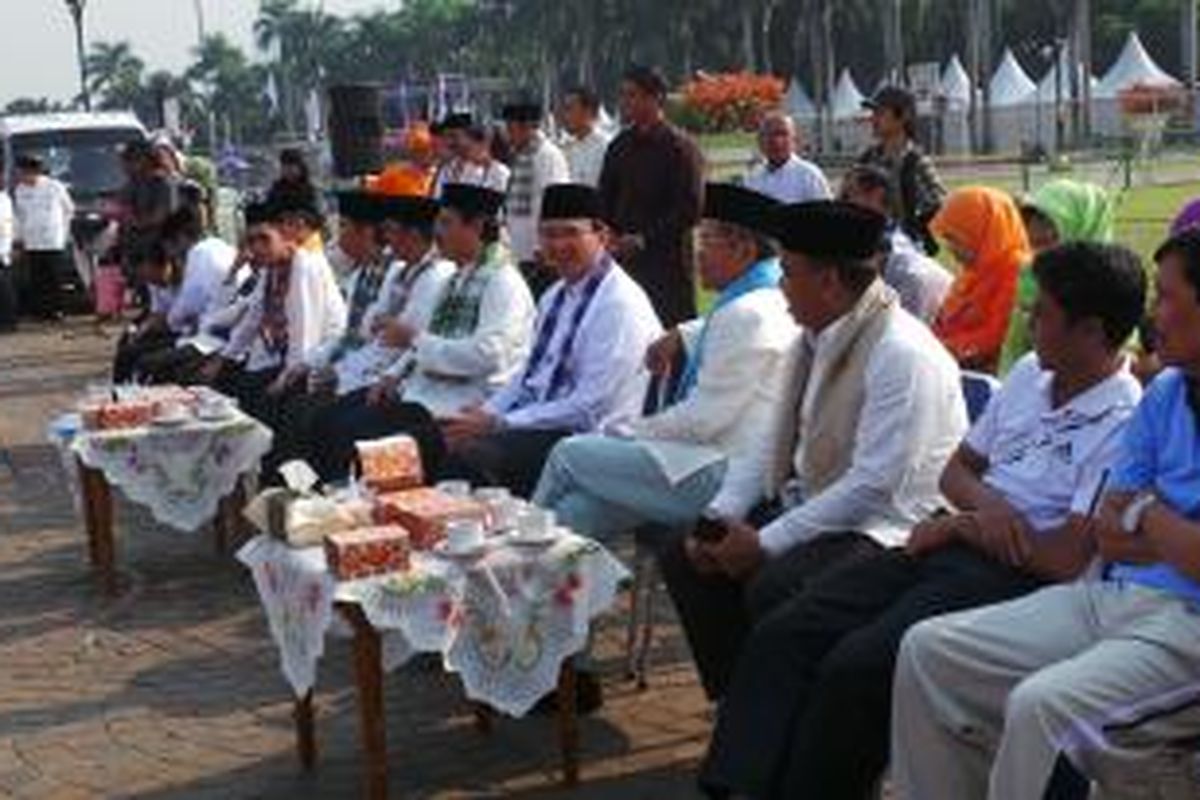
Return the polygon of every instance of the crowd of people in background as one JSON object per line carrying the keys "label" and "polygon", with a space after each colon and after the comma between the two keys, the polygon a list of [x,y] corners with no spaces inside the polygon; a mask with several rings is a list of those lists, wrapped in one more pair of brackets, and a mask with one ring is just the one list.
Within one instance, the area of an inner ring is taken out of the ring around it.
{"label": "crowd of people in background", "polygon": [[[306,458],[330,484],[352,476],[356,440],[406,432],[419,442],[427,476],[506,488],[554,512],[564,525],[603,542],[649,531],[716,720],[698,784],[709,797],[867,799],[889,767],[897,798],[1086,798],[1092,781],[1113,790],[1146,783],[1146,769],[1200,730],[1200,212],[1189,206],[1156,254],[1153,273],[1114,238],[1114,199],[1099,186],[1057,179],[1025,199],[979,185],[947,191],[913,138],[914,100],[905,90],[887,86],[869,102],[877,141],[832,189],[820,168],[802,157],[790,118],[767,114],[758,133],[762,159],[741,184],[706,181],[704,157],[692,138],[665,120],[666,81],[653,69],[631,68],[621,82],[621,130],[611,141],[598,127],[596,94],[573,88],[561,100],[562,145],[542,130],[545,108],[523,100],[503,108],[505,154],[491,129],[457,112],[406,139],[413,158],[324,201],[298,152],[284,153],[280,180],[244,211],[245,232],[237,249],[213,237],[202,204],[175,201],[170,166],[139,149],[132,153],[128,259],[145,293],[144,314],[120,341],[114,378],[215,385],[276,433],[265,480],[287,459]],[[64,255],[71,200],[30,160],[19,165],[14,235],[0,197],[0,261],[16,240],[35,270]],[[603,701],[599,677],[583,668],[574,702],[588,710]],[[336,212],[337,238],[327,241],[327,217]],[[47,287],[43,314],[59,312]]]}

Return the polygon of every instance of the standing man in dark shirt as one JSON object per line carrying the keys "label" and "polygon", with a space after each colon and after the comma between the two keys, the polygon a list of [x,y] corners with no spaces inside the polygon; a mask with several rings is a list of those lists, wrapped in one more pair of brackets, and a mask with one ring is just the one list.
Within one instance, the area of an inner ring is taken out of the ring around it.
{"label": "standing man in dark shirt", "polygon": [[703,201],[704,162],[696,143],[664,119],[667,82],[655,69],[634,66],[624,75],[620,92],[621,117],[628,126],[610,145],[600,177],[600,188],[605,216],[614,229],[612,248],[614,256],[646,291],[664,325],[668,327],[696,317],[694,270],[686,237],[699,219]]}
{"label": "standing man in dark shirt", "polygon": [[861,154],[858,160],[859,164],[877,166],[889,174],[895,187],[890,216],[898,222],[911,239],[932,256],[938,250],[936,242],[927,225],[940,208],[947,192],[936,172],[933,163],[916,142],[917,107],[914,95],[901,87],[888,85],[880,89],[874,97],[864,102],[863,106],[871,112],[871,123],[876,143]]}

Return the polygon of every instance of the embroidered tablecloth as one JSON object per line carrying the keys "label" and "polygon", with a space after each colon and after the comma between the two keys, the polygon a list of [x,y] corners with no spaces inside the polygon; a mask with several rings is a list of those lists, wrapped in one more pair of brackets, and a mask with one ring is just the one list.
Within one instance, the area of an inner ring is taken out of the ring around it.
{"label": "embroidered tablecloth", "polygon": [[235,412],[226,420],[211,422],[192,420],[177,427],[152,425],[136,428],[102,431],[78,431],[56,421],[53,435],[63,452],[68,474],[74,481],[72,457],[77,456],[86,466],[103,472],[109,484],[122,490],[129,499],[148,508],[157,521],[188,533],[197,530],[216,515],[220,500],[230,494],[243,474],[257,472],[260,459],[271,449],[272,433],[267,427],[241,412]]}
{"label": "embroidered tablecloth", "polygon": [[416,552],[408,573],[343,583],[336,582],[328,572],[322,548],[294,549],[275,539],[261,535],[244,545],[237,558],[252,571],[274,641],[279,648],[282,671],[298,697],[307,693],[316,683],[316,670],[327,634],[334,626],[334,602],[359,604],[369,622],[382,634],[384,669],[393,670],[417,653],[441,653],[445,670],[459,674],[468,697],[513,716],[524,716],[541,697],[555,689],[563,660],[586,648],[591,621],[610,608],[629,571],[597,542],[573,535],[563,535],[552,546],[533,548],[494,543],[480,559],[453,560]]}

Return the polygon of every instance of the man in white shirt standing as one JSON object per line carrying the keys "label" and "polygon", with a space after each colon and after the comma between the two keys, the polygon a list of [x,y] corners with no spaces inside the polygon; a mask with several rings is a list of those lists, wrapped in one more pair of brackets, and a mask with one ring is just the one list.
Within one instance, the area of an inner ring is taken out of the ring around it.
{"label": "man in white shirt standing", "polygon": [[550,450],[564,436],[596,430],[606,424],[632,419],[639,414],[649,380],[641,361],[646,350],[662,333],[661,325],[646,294],[605,251],[599,193],[593,188],[578,184],[551,186],[545,193],[540,236],[546,259],[560,277],[548,290],[540,302],[533,350],[525,364],[501,390],[484,403],[447,419],[442,426],[451,454],[442,476],[467,479],[478,485],[505,486],[523,498],[531,494]]}
{"label": "man in white shirt standing", "polygon": [[757,447],[757,480],[745,482],[746,499],[732,499],[731,507],[767,503],[743,520],[727,518],[678,540],[661,552],[662,568],[710,698],[723,697],[742,643],[757,620],[829,567],[903,542],[909,530],[943,505],[937,481],[967,426],[958,366],[927,328],[902,309],[893,291],[878,278],[886,220],[880,215],[843,202],[822,201],[785,206],[776,214],[775,231],[783,249],[783,289],[794,317],[805,329],[791,357],[790,374],[776,408],[776,417]]}
{"label": "man in white shirt standing", "polygon": [[538,231],[543,193],[548,186],[570,182],[570,174],[567,162],[562,152],[540,129],[543,112],[541,105],[533,102],[517,102],[505,106],[503,112],[508,138],[514,154],[506,201],[506,221],[514,260],[530,284],[536,300],[554,280],[553,272],[539,264]]}
{"label": "man in white shirt standing", "polygon": [[39,156],[25,155],[17,159],[17,183],[14,198],[17,225],[15,237],[28,273],[36,310],[44,319],[57,320],[63,317],[59,272],[66,271],[71,220],[74,214],[74,204],[65,185],[46,174],[44,162]]}
{"label": "man in white shirt standing", "polygon": [[[12,279],[12,256],[14,233],[14,215],[12,201],[7,191],[0,185],[0,333],[16,330],[18,315],[14,283]],[[2,161],[0,161],[0,172],[2,172]]]}
{"label": "man in white shirt standing", "polygon": [[746,187],[771,197],[783,203],[794,203],[829,199],[831,195],[830,188],[824,174],[818,166],[800,157],[797,153],[797,134],[794,122],[791,117],[782,112],[771,112],[762,119],[758,134],[758,143],[764,162],[750,171],[743,183]]}
{"label": "man in white shirt standing", "polygon": [[568,164],[571,182],[598,187],[605,156],[611,137],[598,127],[599,99],[593,91],[585,87],[574,87],[564,94],[558,120],[568,135],[561,147]]}

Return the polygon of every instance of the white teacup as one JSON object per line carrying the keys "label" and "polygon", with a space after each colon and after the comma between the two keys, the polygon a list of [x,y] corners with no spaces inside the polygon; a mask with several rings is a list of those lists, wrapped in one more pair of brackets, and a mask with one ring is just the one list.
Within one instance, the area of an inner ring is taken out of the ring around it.
{"label": "white teacup", "polygon": [[542,539],[552,534],[555,527],[555,512],[534,506],[530,506],[521,510],[518,514],[516,522],[517,537],[527,539]]}
{"label": "white teacup", "polygon": [[446,525],[446,548],[451,552],[462,553],[474,551],[483,546],[485,541],[484,527],[480,521],[472,519],[450,520]]}

